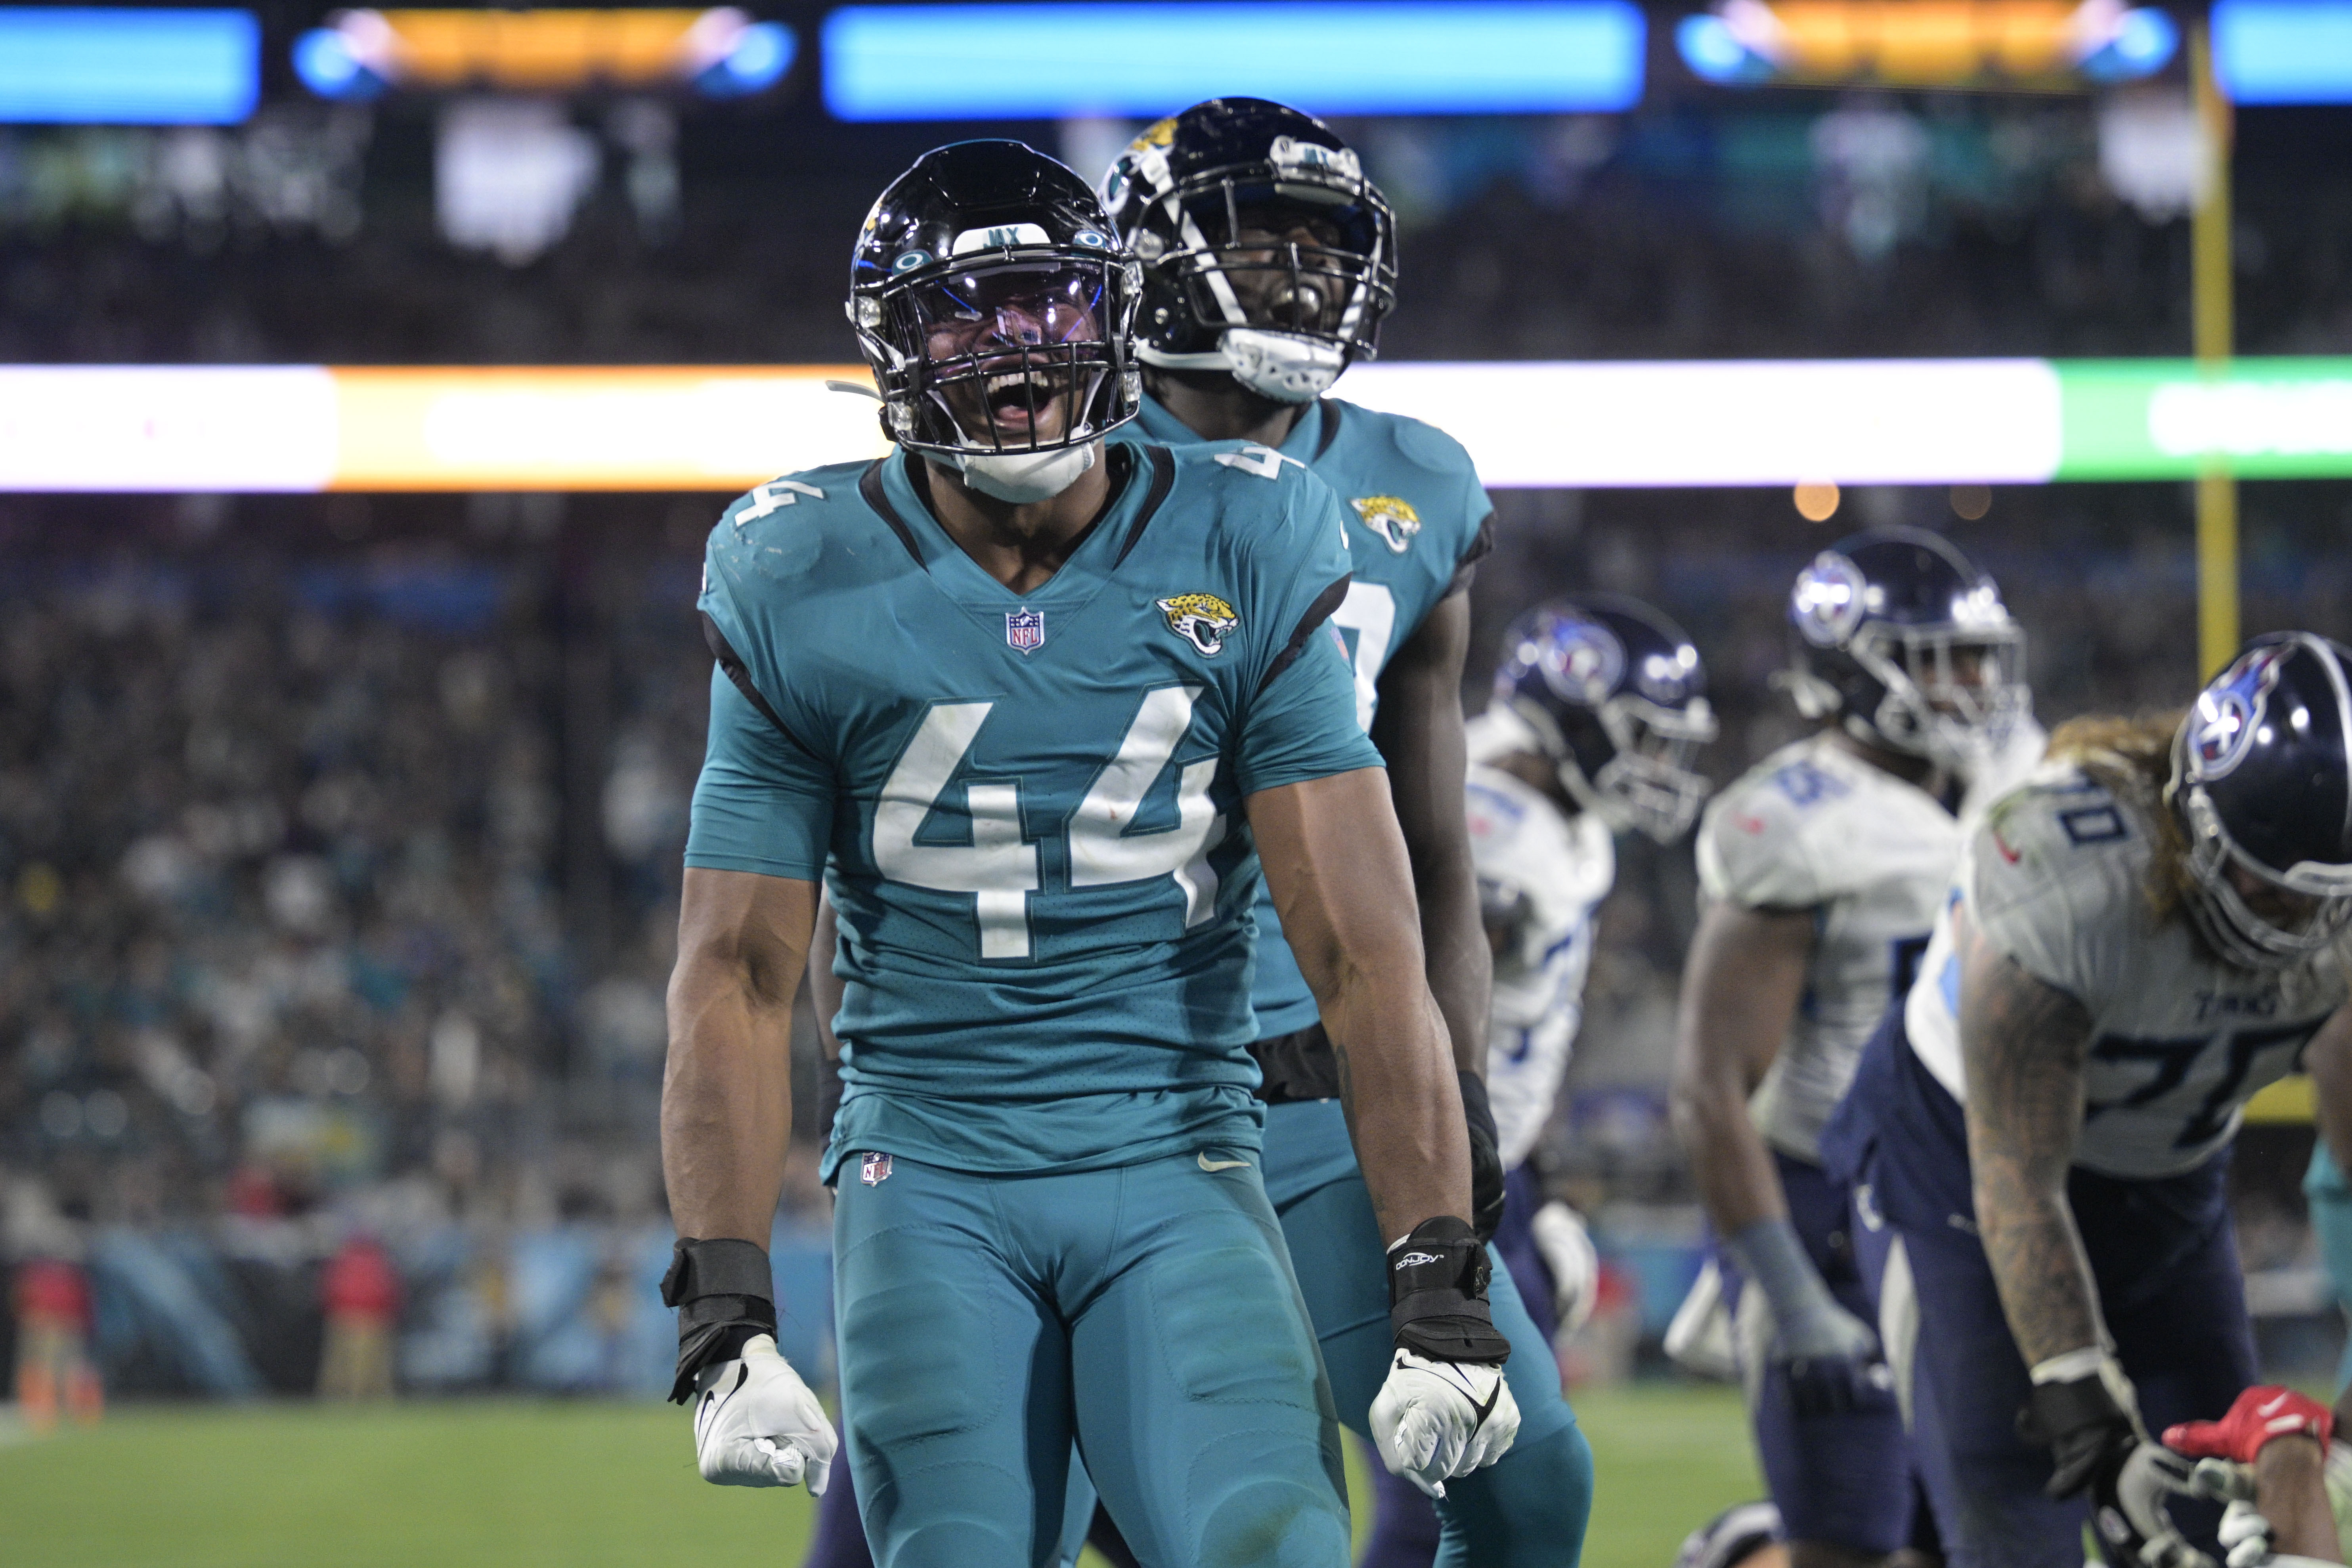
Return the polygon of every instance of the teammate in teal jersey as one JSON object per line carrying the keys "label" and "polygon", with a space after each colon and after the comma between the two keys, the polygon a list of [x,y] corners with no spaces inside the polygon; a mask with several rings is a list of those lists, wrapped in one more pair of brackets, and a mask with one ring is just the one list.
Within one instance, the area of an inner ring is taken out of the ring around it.
{"label": "teammate in teal jersey", "polygon": [[[1360,720],[1384,755],[1413,872],[1430,985],[1446,1017],[1479,1171],[1479,1235],[1489,1236],[1502,1206],[1502,1173],[1483,1082],[1492,978],[1464,816],[1466,748],[1460,701],[1472,566],[1489,549],[1492,507],[1462,446],[1430,426],[1324,396],[1349,362],[1368,355],[1394,295],[1393,230],[1387,205],[1349,147],[1318,121],[1277,104],[1239,98],[1205,101],[1144,131],[1104,179],[1106,211],[1145,269],[1139,349],[1146,393],[1139,422],[1122,436],[1189,447],[1239,437],[1264,465],[1308,467],[1347,500],[1354,577],[1332,618],[1349,646]],[[1389,1352],[1380,1230],[1340,1114],[1338,1071],[1308,986],[1271,905],[1262,900],[1253,1000],[1267,1110],[1265,1175],[1316,1328],[1343,1420],[1368,1436]],[[1499,1464],[1447,1488],[1434,1518],[1418,1492],[1386,1477],[1367,1568],[1425,1568],[1432,1559],[1506,1568],[1575,1561],[1592,1489],[1590,1450],[1563,1397],[1552,1352],[1504,1273],[1492,1306],[1516,1349],[1509,1377],[1523,1419],[1517,1444]]]}
{"label": "teammate in teal jersey", "polygon": [[878,199],[855,250],[850,311],[899,453],[763,484],[730,507],[712,534],[699,607],[719,668],[688,845],[663,1116],[665,1174],[681,1238],[664,1297],[680,1310],[679,1399],[693,1403],[698,1467],[717,1483],[824,1487],[836,1445],[819,1406],[775,1351],[766,1237],[789,1140],[788,1021],[824,881],[839,919],[845,1095],[823,1170],[835,1181],[835,1295],[845,1424],[867,1536],[883,1568],[1043,1564],[1056,1554],[1073,1437],[1121,1530],[1147,1563],[1344,1565],[1349,1540],[1329,1396],[1261,1175],[1247,979],[1260,880],[1270,882],[1349,1073],[1349,1106],[1384,1237],[1394,1349],[1376,1424],[1385,1460],[1440,1489],[1507,1450],[1518,1421],[1468,1211],[1470,1153],[1411,909],[1408,858],[1328,614],[1348,589],[1347,525],[1328,486],[1242,452],[1104,444],[1140,398],[1130,339],[1139,277],[1082,181],[1018,142],[967,142],[929,153]]}

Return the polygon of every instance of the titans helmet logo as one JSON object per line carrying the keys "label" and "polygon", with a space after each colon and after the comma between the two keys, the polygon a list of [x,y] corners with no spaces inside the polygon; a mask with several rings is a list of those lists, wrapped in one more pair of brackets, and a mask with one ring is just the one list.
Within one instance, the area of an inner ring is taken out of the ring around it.
{"label": "titans helmet logo", "polygon": [[1791,595],[1791,616],[1802,637],[1816,647],[1833,647],[1844,642],[1860,624],[1865,613],[1866,580],[1853,560],[1835,551],[1823,551],[1800,574]]}
{"label": "titans helmet logo", "polygon": [[1615,690],[1625,672],[1626,656],[1622,643],[1609,628],[1595,622],[1579,619],[1563,619],[1554,623],[1539,660],[1548,682],[1564,698],[1595,709]]}
{"label": "titans helmet logo", "polygon": [[2192,777],[2200,784],[2226,777],[2244,761],[2261,730],[2270,691],[2275,687],[2287,648],[2273,645],[2246,654],[2218,681],[2200,696],[2187,723]]}

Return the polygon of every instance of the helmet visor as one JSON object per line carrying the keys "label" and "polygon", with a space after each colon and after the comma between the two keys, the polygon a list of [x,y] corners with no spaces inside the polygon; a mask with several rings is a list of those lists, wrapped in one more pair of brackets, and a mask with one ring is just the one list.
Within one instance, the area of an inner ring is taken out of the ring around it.
{"label": "helmet visor", "polygon": [[890,301],[905,341],[919,349],[922,423],[931,444],[994,451],[1050,449],[1094,438],[1107,417],[1103,395],[1115,365],[1116,311],[1108,261],[1055,259],[1000,262],[957,272],[898,290]]}

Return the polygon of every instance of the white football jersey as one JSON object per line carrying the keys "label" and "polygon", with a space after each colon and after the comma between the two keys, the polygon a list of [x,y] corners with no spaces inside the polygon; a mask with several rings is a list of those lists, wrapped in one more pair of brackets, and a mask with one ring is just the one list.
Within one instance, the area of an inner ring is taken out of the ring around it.
{"label": "white football jersey", "polygon": [[1474,764],[1465,784],[1469,838],[1478,879],[1523,895],[1528,911],[1514,945],[1496,956],[1486,1081],[1505,1168],[1514,1168],[1529,1155],[1551,1113],[1580,1021],[1581,995],[1592,952],[1595,910],[1614,882],[1614,846],[1608,826],[1588,812],[1565,816],[1548,797],[1507,772]]}
{"label": "white football jersey", "polygon": [[1799,1011],[1750,1105],[1751,1115],[1765,1141],[1788,1154],[1817,1163],[1821,1131],[1853,1078],[1862,1049],[1895,998],[1915,975],[1961,848],[1963,818],[2021,775],[2040,754],[2043,732],[2029,721],[1965,802],[1958,818],[1928,793],[1859,758],[1824,731],[1779,750],[1718,795],[1706,809],[1699,832],[1696,865],[1707,895],[1746,908],[1815,911],[1816,935]]}
{"label": "white football jersey", "polygon": [[1906,1028],[1918,1058],[1955,1097],[1966,1098],[1958,1023],[1959,967],[1952,949],[1951,909],[1963,907],[1973,927],[2030,973],[2080,1001],[2093,1016],[2084,1122],[2074,1163],[2111,1176],[2150,1179],[2199,1166],[2235,1133],[2245,1100],[2294,1069],[2309,1037],[2348,995],[2341,956],[2331,950],[2283,972],[2234,968],[2211,952],[2179,912],[2158,923],[2147,892],[2152,845],[2143,803],[2121,798],[2070,763],[2052,763],[1995,805],[1972,832],[1919,974],[1906,1001]]}

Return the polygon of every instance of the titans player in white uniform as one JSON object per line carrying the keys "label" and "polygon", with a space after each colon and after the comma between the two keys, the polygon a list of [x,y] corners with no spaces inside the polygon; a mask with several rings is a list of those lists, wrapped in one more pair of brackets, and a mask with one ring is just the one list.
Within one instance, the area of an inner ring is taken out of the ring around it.
{"label": "titans player in white uniform", "polygon": [[[2352,908],[2352,708],[2342,648],[2296,632],[2256,639],[2179,721],[2075,720],[2051,737],[2051,762],[1974,828],[1914,987],[1875,1036],[1823,1142],[1828,1162],[1855,1177],[1864,1268],[1875,1277],[1897,1389],[1906,1396],[1938,1531],[1956,1568],[2075,1568],[2086,1506],[2109,1562],[2176,1562],[2185,1548],[2158,1503],[2165,1467],[2147,1431],[2189,1419],[2219,1419],[2256,1373],[2226,1190],[2229,1152],[2245,1100],[2290,1070],[2308,1069],[2338,1116],[2352,1090],[2352,1025],[2340,939]],[[2210,1509],[2179,1514],[2185,1531],[2212,1549]]]}
{"label": "titans player in white uniform", "polygon": [[1762,1466],[1798,1568],[1873,1563],[1912,1544],[1915,1492],[1900,1416],[1885,1384],[1865,1292],[1848,1244],[1848,1195],[1821,1171],[1819,1136],[1879,1017],[1910,979],[1961,847],[1961,823],[1953,809],[1969,783],[1994,792],[2040,752],[2018,669],[2022,639],[1990,583],[1945,540],[1916,530],[1885,529],[1845,539],[1800,574],[1790,602],[1796,699],[1824,728],[1768,757],[1710,804],[1698,839],[1698,868],[1707,900],[1685,970],[1675,1094],[1675,1115],[1731,1270],[1738,1353]]}
{"label": "titans player in white uniform", "polygon": [[1649,605],[1619,595],[1591,595],[1551,602],[1507,629],[1491,704],[1469,724],[1468,826],[1495,967],[1486,1078],[1506,1179],[1506,1210],[1494,1240],[1548,1341],[1590,1314],[1599,1264],[1581,1221],[1566,1204],[1544,1202],[1540,1176],[1529,1163],[1556,1100],[1578,1032],[1599,907],[1614,884],[1616,832],[1640,832],[1663,844],[1682,837],[1696,816],[1709,786],[1688,763],[1717,733],[1698,653],[1677,626]]}

